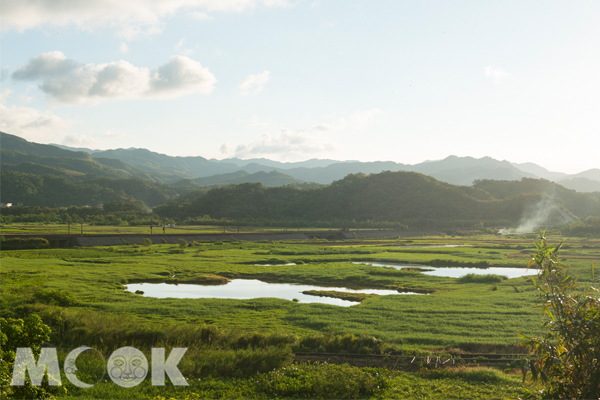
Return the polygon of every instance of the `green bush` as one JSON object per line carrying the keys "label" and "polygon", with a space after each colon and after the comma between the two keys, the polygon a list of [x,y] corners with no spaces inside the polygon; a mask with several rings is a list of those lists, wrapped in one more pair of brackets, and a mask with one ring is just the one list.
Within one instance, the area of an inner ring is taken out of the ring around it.
{"label": "green bush", "polygon": [[[559,261],[559,251],[562,245],[554,246],[547,243],[544,233],[540,232],[540,241],[536,242],[537,250],[529,264],[536,263],[539,269],[537,280],[532,280],[539,293],[543,319],[543,333],[537,337],[522,336],[526,341],[522,344],[528,347],[532,354],[532,359],[528,364],[531,379],[539,390],[529,391],[530,398],[575,399],[595,399],[600,397],[600,292],[593,287],[582,288],[578,285],[577,280],[569,275],[568,270]],[[592,263],[592,280],[594,280],[594,269]]]}
{"label": "green bush", "polygon": [[188,247],[188,243],[185,239],[181,238],[180,237],[177,241],[178,246],[183,249],[186,249],[184,248]]}
{"label": "green bush", "polygon": [[153,243],[151,239],[147,238],[143,238],[141,241],[141,244],[144,246],[151,246]]}
{"label": "green bush", "polygon": [[507,276],[501,275],[492,274],[480,275],[471,273],[463,276],[457,279],[457,282],[462,283],[499,283],[509,278],[505,277]]}
{"label": "green bush", "polygon": [[16,353],[17,347],[24,347],[31,348],[35,356],[39,356],[41,345],[50,339],[51,330],[47,325],[43,324],[41,318],[36,315],[29,315],[23,319],[3,318],[0,319],[0,391],[2,398],[23,399],[55,399],[54,395],[64,390],[63,387],[49,386],[47,378],[43,380],[41,386],[33,386],[27,375],[25,381],[25,385],[21,386],[11,386],[10,384]]}

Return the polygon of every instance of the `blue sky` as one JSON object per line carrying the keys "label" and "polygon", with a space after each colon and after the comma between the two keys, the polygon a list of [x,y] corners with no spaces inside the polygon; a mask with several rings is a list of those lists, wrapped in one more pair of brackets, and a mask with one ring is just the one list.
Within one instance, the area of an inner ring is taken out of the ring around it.
{"label": "blue sky", "polygon": [[600,166],[600,8],[600,2],[508,1],[194,0],[2,0],[0,129],[33,141],[99,149],[141,147],[166,154],[212,158],[267,158],[284,161],[324,158],[367,161],[388,160],[410,164],[452,155],[495,158],[515,162],[534,162],[551,170],[574,173]]}

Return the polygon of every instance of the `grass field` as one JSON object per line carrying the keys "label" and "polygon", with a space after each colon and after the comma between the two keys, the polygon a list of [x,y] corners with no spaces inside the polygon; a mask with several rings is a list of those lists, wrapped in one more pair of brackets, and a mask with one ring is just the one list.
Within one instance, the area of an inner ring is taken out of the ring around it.
{"label": "grass field", "polygon": [[[362,382],[351,397],[420,398],[486,398],[517,397],[521,388],[520,377],[486,369],[403,372],[376,371],[357,368],[342,372],[326,366],[318,374],[308,369],[289,376],[294,351],[332,351],[411,354],[518,351],[519,333],[530,335],[540,331],[541,319],[530,277],[486,281],[427,276],[414,266],[526,266],[534,246],[531,238],[520,236],[503,237],[493,235],[464,237],[445,236],[409,238],[365,239],[353,241],[233,242],[194,243],[184,249],[171,245],[100,247],[36,250],[2,251],[2,316],[21,316],[36,312],[53,329],[52,344],[70,348],[86,344],[107,354],[124,345],[147,349],[153,346],[190,347],[180,370],[194,382],[190,388],[139,386],[133,389],[120,389],[109,381],[86,391],[71,387],[65,396],[79,398],[154,398],[251,397],[255,398],[290,397],[328,397],[326,391],[302,392],[301,387],[318,385],[317,375],[330,374],[333,382],[338,374],[356,374],[355,382]],[[398,295],[367,297],[358,305],[347,307],[257,297],[249,300],[219,299],[156,299],[124,291],[124,284],[135,282],[200,283],[216,278],[224,280],[242,278],[285,283],[305,283],[336,287],[417,290],[431,294],[418,296]],[[562,257],[583,284],[591,282],[591,262],[600,259],[600,240],[568,238]],[[403,271],[360,264],[373,261],[413,266],[411,270]],[[274,369],[278,371],[271,385],[259,380]],[[377,391],[373,382],[378,373],[387,374]]]}

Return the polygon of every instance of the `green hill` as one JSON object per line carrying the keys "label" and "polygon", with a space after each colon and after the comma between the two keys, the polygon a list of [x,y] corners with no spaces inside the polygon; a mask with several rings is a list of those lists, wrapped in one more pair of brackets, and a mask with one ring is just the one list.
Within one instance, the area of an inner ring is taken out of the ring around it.
{"label": "green hill", "polygon": [[1,169],[5,171],[14,171],[32,174],[37,175],[53,175],[65,178],[78,180],[80,178],[85,177],[85,173],[62,168],[58,167],[54,167],[43,165],[38,164],[30,162],[24,162],[16,165],[4,163],[1,164]]}
{"label": "green hill", "polygon": [[504,181],[486,180],[476,181],[474,187],[485,191],[489,193],[497,199],[509,199],[516,196],[520,196],[532,193],[544,193],[553,198],[558,204],[571,212],[579,218],[583,219],[589,216],[600,216],[600,193],[581,193],[571,189],[568,189],[556,183],[543,179],[538,179],[524,178],[519,181]]}
{"label": "green hill", "polygon": [[504,200],[495,199],[486,191],[471,187],[451,185],[419,173],[400,171],[368,175],[362,174],[350,175],[330,185],[309,190],[301,190],[291,187],[277,187],[269,188],[257,183],[238,184],[211,190],[204,195],[182,204],[174,202],[155,208],[157,214],[179,219],[208,215],[214,218],[276,220],[331,221],[390,221],[415,226],[434,222],[440,226],[467,225],[482,222],[493,223],[517,222],[523,207],[539,201],[539,194],[528,194]]}
{"label": "green hill", "polygon": [[139,179],[93,178],[78,183],[57,175],[38,175],[3,169],[0,174],[2,183],[0,197],[2,203],[22,203],[28,206],[55,207],[94,205],[107,202],[141,200],[150,207],[165,203],[178,197],[180,193],[184,193],[192,189],[185,187],[175,188],[170,185]]}
{"label": "green hill", "polygon": [[114,150],[99,151],[93,154],[93,158],[106,158],[117,159],[127,163],[134,167],[156,175],[167,176],[171,180],[178,180],[182,178],[195,178],[199,176],[207,176],[219,173],[228,172],[232,172],[239,169],[235,164],[218,163],[212,162],[202,157],[174,157],[149,151],[145,149],[118,149]]}
{"label": "green hill", "polygon": [[558,183],[566,188],[572,189],[581,192],[600,192],[600,181],[586,178],[573,178],[569,179],[565,179],[558,182]]}
{"label": "green hill", "polygon": [[85,152],[75,152],[59,148],[55,146],[33,143],[13,135],[0,132],[2,166],[3,170],[9,170],[30,173],[38,175],[44,175],[51,174],[79,181],[94,176],[117,178],[137,178],[155,180],[155,178],[143,171],[138,170],[123,162],[116,160],[99,158],[95,159]]}
{"label": "green hill", "polygon": [[18,153],[48,157],[59,157],[80,159],[89,161],[91,158],[86,152],[76,152],[67,150],[51,145],[41,144],[30,142],[17,136],[8,134],[0,131],[0,141],[2,149],[10,150]]}

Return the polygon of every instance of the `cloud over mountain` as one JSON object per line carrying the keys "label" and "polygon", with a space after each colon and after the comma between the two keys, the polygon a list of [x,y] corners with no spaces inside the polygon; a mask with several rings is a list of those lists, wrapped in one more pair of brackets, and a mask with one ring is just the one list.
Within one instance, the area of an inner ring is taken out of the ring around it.
{"label": "cloud over mountain", "polygon": [[4,104],[0,104],[0,131],[5,132],[10,132],[29,140],[45,142],[53,140],[60,140],[64,135],[64,131],[70,124],[69,122],[56,115],[49,111],[43,112],[32,108],[13,106],[8,107]]}
{"label": "cloud over mountain", "polygon": [[239,158],[243,158],[265,156],[273,156],[285,159],[296,159],[305,157],[309,155],[322,153],[326,151],[331,151],[335,148],[329,141],[322,137],[306,131],[292,131],[288,129],[282,129],[280,133],[275,135],[265,134],[260,138],[246,145],[238,145],[235,150],[235,156]]}

